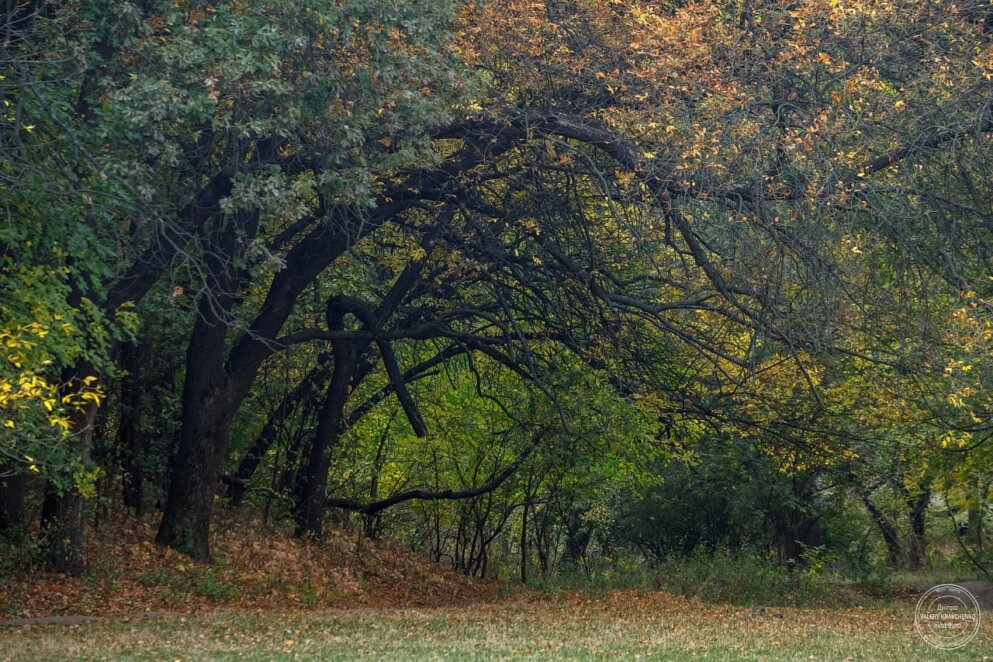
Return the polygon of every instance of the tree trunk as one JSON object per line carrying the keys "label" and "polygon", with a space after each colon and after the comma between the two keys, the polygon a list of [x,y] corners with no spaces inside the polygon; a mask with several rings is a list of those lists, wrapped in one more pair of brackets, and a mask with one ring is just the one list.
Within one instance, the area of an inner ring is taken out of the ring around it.
{"label": "tree trunk", "polygon": [[156,539],[157,544],[171,547],[199,559],[210,560],[209,528],[215,494],[220,477],[228,430],[239,400],[231,397],[229,381],[222,362],[225,348],[226,326],[218,321],[208,321],[202,313],[198,318],[188,347],[186,375],[183,392],[180,446],[174,459],[166,504]]}
{"label": "tree trunk", "polygon": [[120,362],[125,374],[121,381],[120,414],[118,430],[118,441],[123,453],[122,470],[122,494],[124,505],[133,509],[138,518],[143,514],[143,481],[142,456],[144,452],[144,437],[141,433],[139,424],[141,403],[140,372],[141,349],[135,344],[123,344],[120,349]]}
{"label": "tree trunk", "polygon": [[[48,570],[79,576],[85,569],[84,542],[84,497],[75,486],[71,475],[66,474],[63,478],[66,484],[59,486],[49,483],[46,487],[42,509],[39,537],[43,567]],[[74,441],[75,449],[84,462],[89,457],[92,444],[96,406],[90,403],[82,409],[75,411],[70,417],[70,432]],[[89,364],[80,364],[75,374],[84,375],[89,373]]]}
{"label": "tree trunk", "polygon": [[522,584],[527,584],[527,566],[528,558],[527,543],[528,541],[527,532],[530,498],[526,495],[523,502],[520,544],[520,580]]}
{"label": "tree trunk", "polygon": [[591,532],[583,525],[577,512],[571,511],[566,522],[566,537],[562,560],[563,564],[572,569],[585,565],[585,558],[591,539]]}
{"label": "tree trunk", "polygon": [[873,521],[879,529],[887,548],[890,562],[894,566],[899,565],[903,555],[899,537],[894,527],[886,520],[884,515],[876,508],[867,494],[862,494],[861,498]]}
{"label": "tree trunk", "polygon": [[[370,503],[376,502],[379,498],[379,478],[384,462],[384,458],[387,445],[392,424],[395,419],[391,417],[381,434],[372,468],[372,474],[368,493]],[[373,513],[365,516],[365,534],[367,538],[374,540],[378,539],[379,533],[380,517],[378,513]]]}
{"label": "tree trunk", "polygon": [[306,454],[305,442],[308,436],[305,430],[300,430],[293,437],[289,443],[276,486],[278,492],[284,494],[294,494],[302,468],[299,466],[301,456]]}
{"label": "tree trunk", "polygon": [[982,531],[983,527],[982,516],[982,511],[980,507],[975,506],[968,509],[967,516],[967,520],[969,528],[965,538],[967,543],[979,546],[980,550],[982,547]]}
{"label": "tree trunk", "polygon": [[923,564],[926,557],[926,547],[925,532],[927,508],[930,502],[931,492],[929,488],[924,487],[916,498],[908,499],[912,538],[909,559],[910,565],[916,568]]}
{"label": "tree trunk", "polygon": [[6,477],[0,478],[0,536],[7,531],[16,529],[22,525],[25,519],[24,514],[25,476],[20,473],[14,473],[12,469],[0,465],[0,476],[9,473]]}
{"label": "tree trunk", "polygon": [[[322,535],[326,504],[327,479],[330,466],[330,453],[336,445],[341,432],[344,407],[347,401],[355,369],[357,354],[355,343],[347,341],[338,341],[333,344],[334,369],[326,397],[319,416],[318,425],[306,464],[302,469],[299,479],[301,481],[296,515],[298,535],[309,535],[319,539]],[[341,328],[340,322],[333,327]]]}
{"label": "tree trunk", "polygon": [[185,380],[183,390],[180,445],[171,470],[171,478],[163,516],[156,539],[157,544],[168,546],[200,559],[209,560],[209,528],[215,494],[219,483],[230,424],[239,405],[251,387],[259,364],[241,371],[231,368],[227,350],[227,336],[238,294],[247,276],[247,268],[239,263],[245,249],[257,234],[259,211],[250,211],[223,220],[211,240],[204,261],[212,278],[212,288],[200,296],[197,308],[197,317],[187,350]]}

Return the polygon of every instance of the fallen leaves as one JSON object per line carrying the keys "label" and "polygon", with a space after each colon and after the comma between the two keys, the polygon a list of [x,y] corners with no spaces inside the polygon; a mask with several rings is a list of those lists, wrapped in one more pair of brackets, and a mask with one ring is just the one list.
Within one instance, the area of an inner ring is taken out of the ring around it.
{"label": "fallen leaves", "polygon": [[423,606],[477,601],[493,593],[496,585],[469,579],[391,545],[371,542],[344,531],[330,529],[321,544],[294,539],[289,527],[266,525],[254,517],[221,513],[214,529],[214,563],[206,564],[154,544],[154,517],[139,521],[123,513],[115,513],[91,535],[87,555],[93,561],[86,576],[77,578],[38,572],[0,578],[0,618],[26,618],[71,614],[125,616],[166,611],[186,613],[211,608],[247,609]]}

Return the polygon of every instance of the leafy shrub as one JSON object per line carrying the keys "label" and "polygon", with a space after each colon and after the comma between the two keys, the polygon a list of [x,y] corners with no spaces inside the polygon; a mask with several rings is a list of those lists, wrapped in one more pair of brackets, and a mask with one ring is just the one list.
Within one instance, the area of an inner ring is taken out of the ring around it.
{"label": "leafy shrub", "polygon": [[700,548],[687,556],[669,556],[660,561],[656,569],[656,587],[680,595],[698,597],[706,602],[725,602],[741,605],[770,605],[793,606],[816,604],[835,604],[839,598],[836,589],[838,579],[807,570],[789,570],[772,559],[749,550],[732,551],[722,546],[710,552]]}
{"label": "leafy shrub", "polygon": [[192,592],[199,596],[214,600],[228,600],[233,599],[238,596],[238,591],[236,587],[223,581],[214,570],[206,570],[192,581],[191,586]]}

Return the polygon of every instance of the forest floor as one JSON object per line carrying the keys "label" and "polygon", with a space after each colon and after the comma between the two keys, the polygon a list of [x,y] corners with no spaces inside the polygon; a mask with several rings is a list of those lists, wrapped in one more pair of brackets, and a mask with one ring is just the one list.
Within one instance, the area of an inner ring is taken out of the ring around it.
{"label": "forest floor", "polygon": [[17,575],[18,558],[0,557],[0,660],[151,659],[189,660],[212,659],[698,659],[993,659],[993,612],[976,636],[963,650],[944,652],[931,647],[916,632],[913,616],[917,592],[903,591],[871,596],[850,585],[840,585],[831,603],[796,607],[772,594],[759,605],[706,604],[697,598],[646,590],[556,591],[508,590],[497,583],[469,580],[392,545],[362,541],[358,536],[334,529],[320,545],[302,543],[254,518],[222,513],[217,521],[213,564],[202,564],[153,545],[153,522],[112,515],[90,535],[89,573],[80,579],[27,571]]}
{"label": "forest floor", "polygon": [[155,544],[155,517],[138,520],[122,513],[111,513],[88,533],[87,573],[78,578],[32,571],[29,560],[16,558],[9,548],[0,549],[0,625],[5,620],[71,616],[104,616],[135,617],[145,613],[189,613],[220,608],[235,610],[253,609],[423,607],[477,602],[488,599],[499,589],[496,582],[481,582],[447,570],[400,547],[371,541],[330,526],[320,545],[295,539],[287,525],[266,523],[252,515],[220,511],[212,524],[212,563],[199,562]]}

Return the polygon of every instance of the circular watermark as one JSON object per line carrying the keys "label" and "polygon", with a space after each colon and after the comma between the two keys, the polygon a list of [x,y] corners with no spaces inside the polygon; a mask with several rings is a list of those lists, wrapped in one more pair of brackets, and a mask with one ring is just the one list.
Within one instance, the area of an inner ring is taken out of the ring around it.
{"label": "circular watermark", "polygon": [[956,649],[966,645],[974,638],[980,629],[982,614],[978,601],[968,590],[955,584],[942,584],[933,587],[923,594],[919,600],[915,612],[915,624],[918,632],[927,643],[939,649],[948,650]]}

